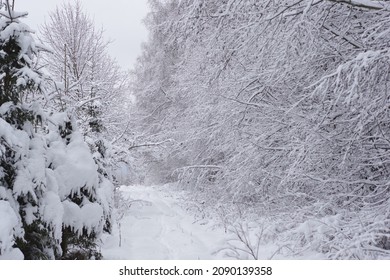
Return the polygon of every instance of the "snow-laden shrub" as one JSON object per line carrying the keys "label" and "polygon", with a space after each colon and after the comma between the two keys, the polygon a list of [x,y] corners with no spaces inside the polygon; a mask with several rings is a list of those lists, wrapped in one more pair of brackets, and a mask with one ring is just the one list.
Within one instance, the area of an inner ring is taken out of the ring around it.
{"label": "snow-laden shrub", "polygon": [[[103,232],[106,222],[110,220],[112,184],[100,174],[88,146],[83,140],[81,134],[75,129],[75,123],[70,120],[66,114],[62,113],[44,117],[45,126],[37,127],[38,132],[17,129],[0,118],[1,131],[0,136],[1,146],[0,200],[2,204],[2,216],[7,216],[6,223],[2,229],[0,238],[2,249],[1,254],[11,253],[13,247],[20,248],[27,258],[70,258],[69,253],[81,250],[90,251],[85,258],[98,256],[96,249],[96,242],[99,235]],[[90,242],[87,249],[83,244],[77,244],[80,239]],[[0,107],[0,112],[4,112],[4,107],[10,107],[8,102]],[[32,127],[31,123],[26,123],[25,127]],[[32,251],[34,244],[38,247]]]}

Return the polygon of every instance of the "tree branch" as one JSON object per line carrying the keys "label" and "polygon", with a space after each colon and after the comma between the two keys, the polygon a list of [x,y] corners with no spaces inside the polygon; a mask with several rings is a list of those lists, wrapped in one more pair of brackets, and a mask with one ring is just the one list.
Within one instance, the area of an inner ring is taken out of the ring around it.
{"label": "tree branch", "polygon": [[338,3],[342,3],[356,7],[369,9],[374,10],[381,10],[390,11],[390,5],[388,2],[382,1],[361,0],[360,0],[329,0],[329,1]]}
{"label": "tree branch", "polygon": [[128,121],[126,127],[123,132],[122,132],[120,136],[119,136],[113,140],[112,139],[111,144],[115,144],[116,142],[122,138],[127,131],[129,127],[130,123],[130,121]]}
{"label": "tree branch", "polygon": [[142,147],[157,146],[161,145],[167,142],[171,142],[174,140],[170,139],[165,140],[160,142],[150,143],[145,143],[137,145],[134,145],[128,148],[128,150],[130,150],[136,148]]}
{"label": "tree branch", "polygon": [[341,38],[353,46],[358,49],[363,49],[364,47],[354,40],[353,39],[346,36],[342,34],[338,31],[333,29],[329,26],[325,24],[323,24],[322,27],[330,32],[335,35]]}

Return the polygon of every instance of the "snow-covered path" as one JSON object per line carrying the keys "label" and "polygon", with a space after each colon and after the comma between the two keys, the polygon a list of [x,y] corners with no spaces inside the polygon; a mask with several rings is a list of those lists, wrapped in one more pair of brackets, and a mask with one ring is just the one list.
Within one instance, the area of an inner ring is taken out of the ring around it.
{"label": "snow-covered path", "polygon": [[184,210],[180,206],[178,202],[179,197],[175,197],[172,192],[165,187],[124,186],[120,189],[126,198],[130,198],[132,201],[131,205],[126,214],[122,219],[120,224],[121,246],[119,246],[119,229],[114,236],[106,236],[103,242],[102,252],[105,259],[209,259],[222,258],[213,254],[223,246],[225,235],[223,230],[213,228],[210,224],[204,225],[195,222],[194,218]]}

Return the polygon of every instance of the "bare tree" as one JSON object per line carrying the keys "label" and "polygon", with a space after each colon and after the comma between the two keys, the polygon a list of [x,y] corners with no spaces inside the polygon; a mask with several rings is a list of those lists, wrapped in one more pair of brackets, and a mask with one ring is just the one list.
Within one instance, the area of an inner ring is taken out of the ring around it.
{"label": "bare tree", "polygon": [[[104,29],[97,29],[93,21],[82,9],[80,0],[73,3],[65,3],[49,14],[49,19],[42,27],[40,31],[40,39],[51,50],[42,58],[54,75],[54,79],[62,83],[61,84],[55,98],[60,109],[74,108],[85,132],[102,132],[108,124],[103,121],[109,114],[113,114],[112,106],[119,106],[123,104],[124,100],[117,100],[123,97],[122,92],[126,90],[126,79],[116,62],[108,54],[108,42],[104,37]],[[115,99],[119,104],[112,104]]]}

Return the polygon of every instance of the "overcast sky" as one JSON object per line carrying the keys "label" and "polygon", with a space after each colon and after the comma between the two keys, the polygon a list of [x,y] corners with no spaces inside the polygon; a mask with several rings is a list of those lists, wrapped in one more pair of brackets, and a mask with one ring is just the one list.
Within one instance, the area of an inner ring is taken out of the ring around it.
{"label": "overcast sky", "polygon": [[[148,11],[147,0],[81,0],[85,12],[89,14],[94,20],[97,27],[103,26],[105,32],[106,38],[113,41],[109,48],[112,57],[116,58],[120,65],[126,69],[132,67],[137,57],[140,53],[140,46],[142,42],[146,41],[147,37],[147,32],[145,27],[142,22]],[[74,2],[71,0],[15,0],[15,11],[25,11],[29,12],[29,17],[24,22],[28,24],[31,28],[37,31],[39,26],[48,18],[48,13],[56,8],[56,6],[64,2]]]}

